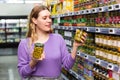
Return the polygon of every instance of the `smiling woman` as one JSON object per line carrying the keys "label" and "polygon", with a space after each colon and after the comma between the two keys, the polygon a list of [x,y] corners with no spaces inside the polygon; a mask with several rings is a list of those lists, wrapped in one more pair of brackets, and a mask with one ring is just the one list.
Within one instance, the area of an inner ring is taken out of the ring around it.
{"label": "smiling woman", "polygon": [[[74,41],[73,46],[72,53],[70,54],[67,49],[66,44],[63,38],[60,34],[51,33],[51,27],[52,23],[51,14],[49,10],[46,6],[40,5],[36,5],[32,10],[29,16],[28,29],[27,38],[21,40],[18,47],[18,70],[20,75],[22,79],[23,80],[25,79],[30,80],[62,80],[61,75],[61,70],[63,66],[66,70],[67,70],[71,69],[74,63],[78,46],[80,46],[85,43],[84,42],[86,36],[84,34],[82,43],[77,43],[79,42]],[[36,43],[37,45],[37,51],[36,48]],[[42,47],[41,45],[42,43]],[[37,58],[36,56],[37,54]]]}

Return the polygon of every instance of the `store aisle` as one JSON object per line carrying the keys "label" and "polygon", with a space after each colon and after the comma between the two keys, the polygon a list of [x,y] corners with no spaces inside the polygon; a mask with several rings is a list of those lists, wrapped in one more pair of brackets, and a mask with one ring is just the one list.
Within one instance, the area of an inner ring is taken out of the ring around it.
{"label": "store aisle", "polygon": [[0,80],[20,80],[20,79],[17,69],[17,56],[15,55],[13,56],[0,56]]}

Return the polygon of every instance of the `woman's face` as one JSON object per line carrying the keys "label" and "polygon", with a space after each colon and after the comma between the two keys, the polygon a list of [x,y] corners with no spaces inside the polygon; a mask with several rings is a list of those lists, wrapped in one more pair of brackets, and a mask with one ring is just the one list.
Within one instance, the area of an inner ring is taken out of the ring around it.
{"label": "woman's face", "polygon": [[36,29],[38,29],[46,32],[49,31],[50,31],[52,22],[51,15],[49,11],[47,10],[43,10],[41,11],[40,11],[37,19],[33,19],[33,21],[36,25]]}

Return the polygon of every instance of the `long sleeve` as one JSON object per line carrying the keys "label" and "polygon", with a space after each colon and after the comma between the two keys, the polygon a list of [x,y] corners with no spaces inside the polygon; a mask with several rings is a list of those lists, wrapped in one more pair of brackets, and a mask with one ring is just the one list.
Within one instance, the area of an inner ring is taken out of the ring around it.
{"label": "long sleeve", "polygon": [[26,77],[30,75],[28,74],[31,74],[34,70],[35,72],[35,68],[33,69],[32,70],[29,64],[30,60],[30,55],[27,44],[27,39],[24,39],[20,41],[18,48],[18,69],[19,73],[21,76],[22,77]]}
{"label": "long sleeve", "polygon": [[63,38],[62,37],[61,35],[61,44],[60,48],[61,46],[62,59],[63,67],[68,70],[71,69],[74,64],[75,60],[71,57],[71,55],[68,51],[66,44]]}

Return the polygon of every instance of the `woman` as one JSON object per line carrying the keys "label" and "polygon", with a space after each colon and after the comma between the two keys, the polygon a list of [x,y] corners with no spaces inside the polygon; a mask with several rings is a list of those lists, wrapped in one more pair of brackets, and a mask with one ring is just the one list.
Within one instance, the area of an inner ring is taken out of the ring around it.
{"label": "woman", "polygon": [[[18,49],[18,70],[23,80],[27,78],[29,80],[62,80],[60,75],[61,73],[61,67],[63,67],[68,70],[73,66],[75,60],[76,54],[77,49],[81,44],[74,41],[72,50],[71,55],[67,50],[65,42],[62,36],[58,34],[50,33],[51,29],[52,19],[51,20],[51,15],[48,8],[44,6],[35,6],[32,10],[29,17],[29,25],[28,23],[29,28],[28,32],[27,37],[26,39],[22,39],[19,44]],[[41,57],[38,59],[37,60],[33,58],[34,44],[36,43],[43,43],[44,45],[44,52],[43,52]],[[82,41],[81,39],[82,42],[84,42],[85,38],[84,36]]]}

